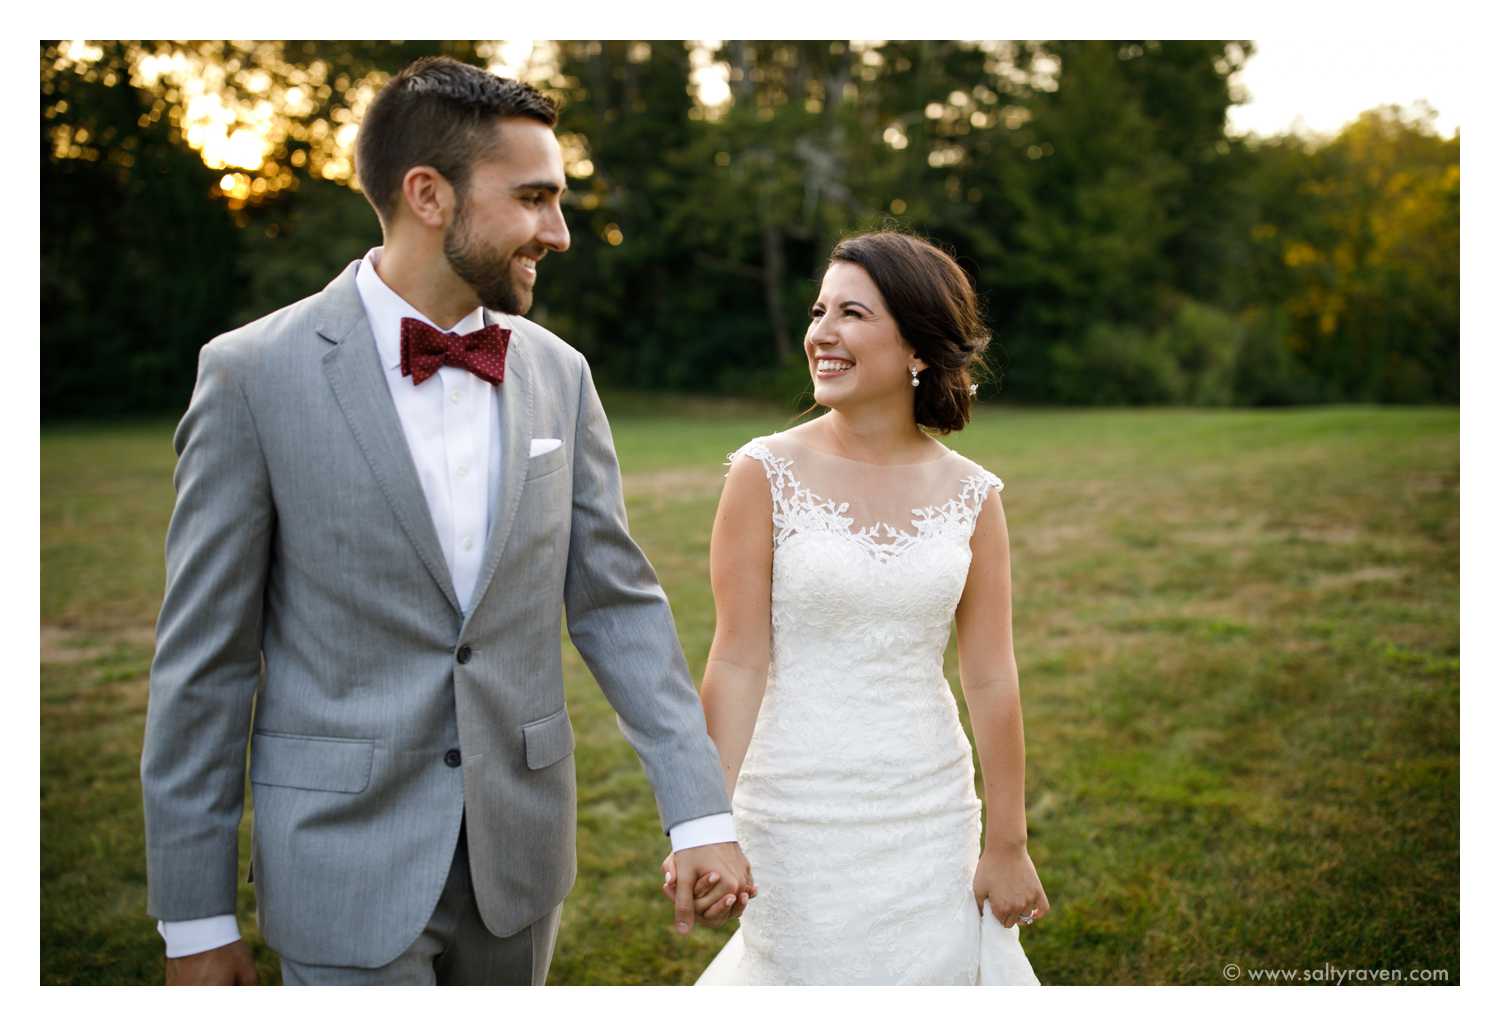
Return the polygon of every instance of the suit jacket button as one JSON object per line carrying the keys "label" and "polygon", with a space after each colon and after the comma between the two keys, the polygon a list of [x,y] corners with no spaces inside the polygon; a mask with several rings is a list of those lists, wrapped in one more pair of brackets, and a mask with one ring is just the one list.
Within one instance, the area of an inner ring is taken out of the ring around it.
{"label": "suit jacket button", "polygon": [[456,659],[459,664],[467,664],[470,660],[472,656],[472,650],[470,646],[466,645],[461,645],[456,652]]}
{"label": "suit jacket button", "polygon": [[461,754],[459,749],[450,749],[445,753],[444,760],[445,764],[450,767],[455,768],[461,766]]}

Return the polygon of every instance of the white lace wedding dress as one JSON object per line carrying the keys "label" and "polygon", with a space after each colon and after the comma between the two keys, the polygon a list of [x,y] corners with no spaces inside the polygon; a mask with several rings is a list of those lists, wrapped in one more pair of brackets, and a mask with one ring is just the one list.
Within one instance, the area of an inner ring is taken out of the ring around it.
{"label": "white lace wedding dress", "polygon": [[906,466],[874,466],[822,453],[782,434],[755,439],[730,456],[760,461],[771,484],[774,532],[771,663],[764,699],[732,801],[738,834],[759,888],[731,938],[701,976],[698,984],[1038,984],[1014,927],[1004,928],[988,909],[977,912],[971,887],[982,839],[972,756],[942,664],[950,628],[971,564],[969,540],[984,500],[1001,479],[950,450],[937,460]]}

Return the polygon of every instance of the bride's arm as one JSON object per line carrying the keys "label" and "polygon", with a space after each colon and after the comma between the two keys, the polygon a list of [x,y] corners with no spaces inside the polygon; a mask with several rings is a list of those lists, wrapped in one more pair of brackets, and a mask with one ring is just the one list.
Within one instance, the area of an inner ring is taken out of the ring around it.
{"label": "bride's arm", "polygon": [[971,539],[972,559],[965,589],[956,612],[961,681],[983,772],[986,812],[985,846],[1025,847],[1027,835],[1024,801],[1025,752],[1017,667],[1013,649],[1008,535],[999,494],[994,494],[984,503]]}
{"label": "bride's arm", "polygon": [[732,799],[741,765],[749,745],[765,689],[770,658],[770,605],[772,562],[772,507],[767,479],[759,461],[747,456],[735,460],[731,465],[715,519],[710,548],[710,570],[716,617],[714,636],[700,691],[709,733],[718,750],[727,790]]}
{"label": "bride's arm", "polygon": [[[738,774],[752,736],[766,684],[770,652],[770,601],[772,558],[772,507],[766,475],[755,457],[745,456],[733,460],[720,501],[710,542],[710,573],[716,613],[715,632],[700,693],[708,732],[718,752],[726,790],[732,801]],[[697,914],[702,915],[724,896],[723,884],[704,876],[693,891]],[[676,862],[671,854],[662,862],[664,896],[676,901]],[[739,913],[758,891],[751,876],[749,889],[737,896]]]}
{"label": "bride's arm", "polygon": [[989,897],[992,910],[1005,926],[1012,925],[1016,916],[1037,907],[1044,914],[1049,907],[1028,855],[1025,801],[1025,751],[1017,666],[1013,649],[1010,563],[1008,533],[999,494],[992,494],[982,508],[971,540],[972,558],[966,586],[956,613],[961,681],[983,773],[986,816],[984,851],[975,883],[976,901]]}

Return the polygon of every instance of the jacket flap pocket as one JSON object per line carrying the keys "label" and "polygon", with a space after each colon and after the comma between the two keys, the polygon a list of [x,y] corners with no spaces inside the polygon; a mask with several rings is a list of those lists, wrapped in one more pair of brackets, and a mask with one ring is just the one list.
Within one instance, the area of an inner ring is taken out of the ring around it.
{"label": "jacket flap pocket", "polygon": [[547,717],[522,726],[527,766],[534,770],[545,768],[569,755],[574,750],[574,735],[565,708]]}
{"label": "jacket flap pocket", "polygon": [[357,793],[368,787],[373,761],[374,743],[368,740],[327,738],[275,733],[256,732],[253,736],[251,759],[251,780],[255,783],[315,790]]}

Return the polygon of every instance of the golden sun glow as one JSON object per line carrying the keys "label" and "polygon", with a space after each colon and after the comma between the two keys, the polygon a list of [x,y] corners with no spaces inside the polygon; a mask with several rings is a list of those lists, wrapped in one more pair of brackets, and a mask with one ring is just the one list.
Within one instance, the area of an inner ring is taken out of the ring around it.
{"label": "golden sun glow", "polygon": [[[359,188],[354,173],[354,150],[360,120],[389,74],[376,70],[359,77],[337,72],[327,60],[294,58],[283,42],[103,43],[76,40],[57,43],[43,72],[44,94],[48,75],[70,72],[109,85],[126,74],[130,84],[156,98],[139,122],[144,128],[163,120],[199,155],[205,167],[222,172],[217,188],[233,210],[298,187],[297,168],[306,176]],[[491,72],[540,85],[555,82],[561,74],[562,53],[557,43],[543,40],[478,41],[473,50]],[[716,59],[720,40],[694,40],[687,43],[694,118],[714,120],[724,116],[733,102],[730,63]],[[128,152],[110,153],[85,128],[70,123],[67,101],[59,99],[46,113],[54,155],[68,159],[111,160],[128,167],[134,159]],[[574,179],[591,179],[598,172],[583,136],[560,131],[566,172]],[[893,150],[905,149],[908,139],[900,124],[885,129],[885,141]],[[873,66],[881,60],[873,42],[853,45],[865,65]],[[652,44],[631,46],[626,59],[637,63],[652,59]],[[580,194],[575,201],[591,208],[599,201]],[[941,117],[945,107],[935,103],[928,116]],[[821,104],[810,100],[809,111],[821,110]]]}
{"label": "golden sun glow", "polygon": [[[353,148],[360,118],[387,76],[373,72],[357,79],[333,74],[323,59],[299,65],[286,58],[283,42],[246,43],[211,42],[162,44],[153,50],[135,43],[115,47],[114,66],[125,65],[130,84],[156,97],[156,103],[139,119],[143,128],[164,118],[208,168],[226,171],[217,187],[232,209],[298,186],[291,168],[304,168],[317,178],[354,185]],[[52,73],[69,71],[110,86],[117,76],[113,69],[102,73],[92,66],[105,57],[104,47],[73,40],[56,46]],[[61,119],[50,131],[57,155],[97,161],[105,154],[89,144],[86,130]],[[48,117],[67,114],[66,101],[56,103]],[[128,166],[129,153],[110,157]],[[44,96],[48,71],[43,69]]]}

